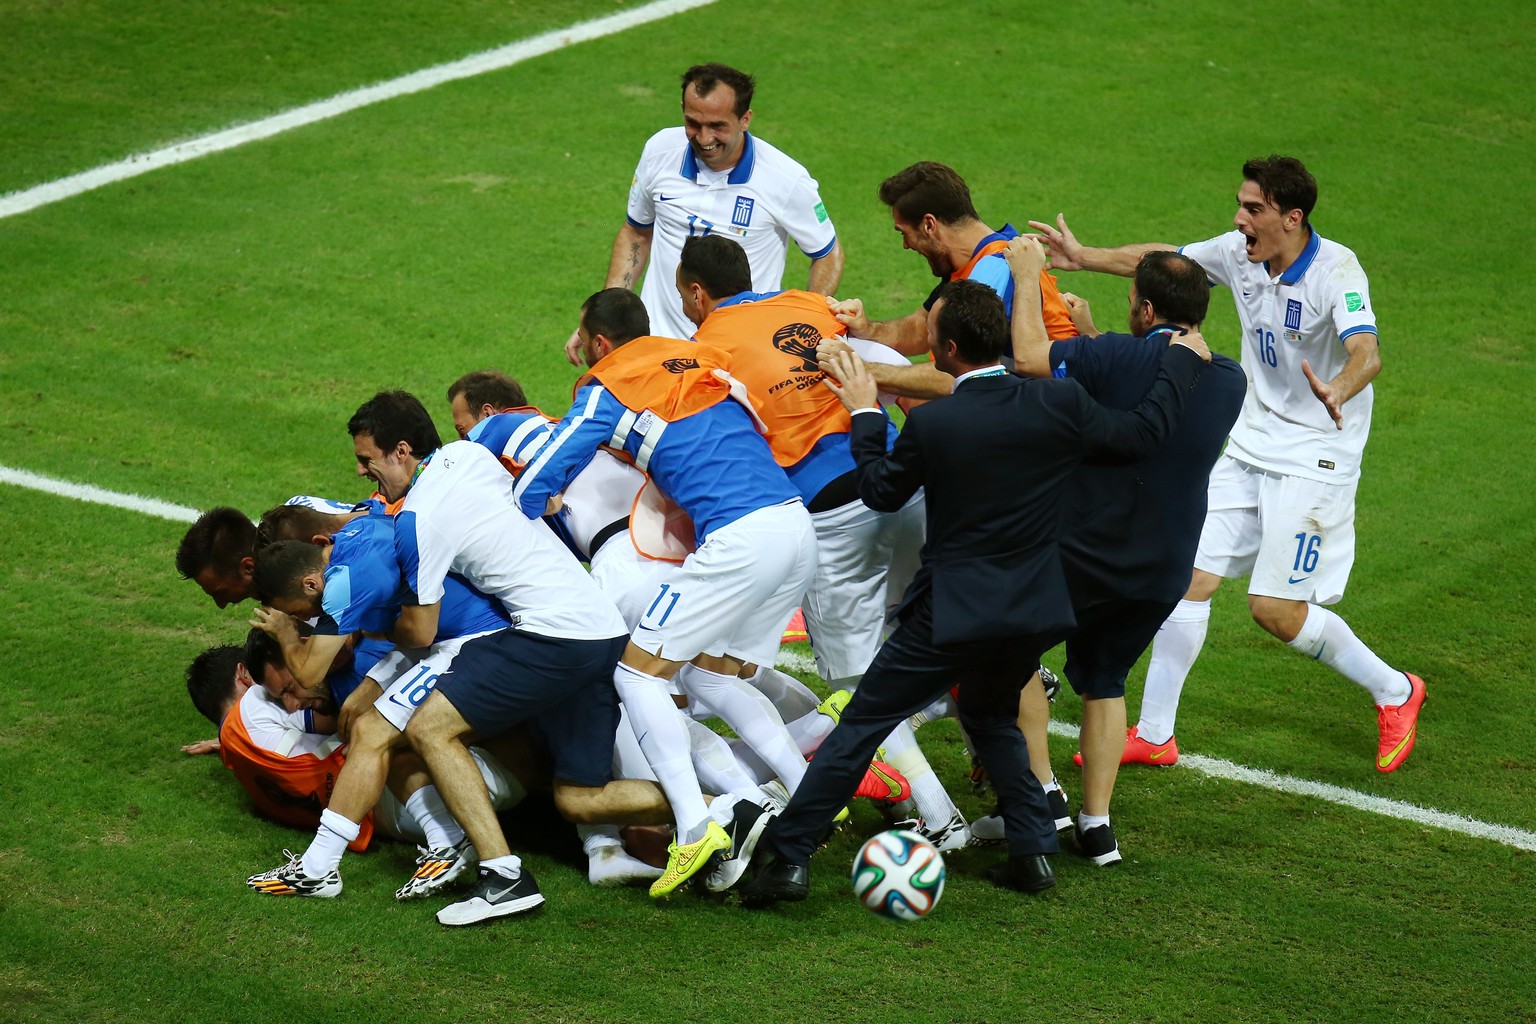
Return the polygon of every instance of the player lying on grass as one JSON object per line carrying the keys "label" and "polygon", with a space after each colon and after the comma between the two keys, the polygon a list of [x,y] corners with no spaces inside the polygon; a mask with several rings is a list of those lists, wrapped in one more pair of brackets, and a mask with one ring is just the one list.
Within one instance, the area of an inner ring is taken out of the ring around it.
{"label": "player lying on grass", "polygon": [[[220,739],[184,748],[190,753],[217,752],[251,798],[257,814],[287,826],[315,830],[345,760],[346,746],[332,730],[335,707],[321,689],[303,701],[294,693],[276,641],[254,629],[244,648],[233,645],[211,648],[195,658],[187,673],[188,690],[195,706],[220,729]],[[457,845],[464,835],[434,789],[418,756],[403,750],[391,761],[387,790],[363,821],[359,837],[347,847],[361,853],[375,833],[418,845],[420,854]],[[471,750],[499,812],[514,808],[528,792],[549,792],[549,764],[533,736],[523,729]],[[629,856],[616,836],[585,838],[589,880],[595,885],[614,885],[655,877],[661,870]],[[286,692],[286,706],[270,696]]]}

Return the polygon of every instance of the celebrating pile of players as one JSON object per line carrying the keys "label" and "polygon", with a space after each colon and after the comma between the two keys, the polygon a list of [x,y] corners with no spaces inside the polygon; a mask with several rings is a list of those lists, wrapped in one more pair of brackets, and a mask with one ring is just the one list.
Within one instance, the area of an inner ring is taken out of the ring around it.
{"label": "celebrating pile of players", "polygon": [[[835,298],[845,256],[814,179],[795,160],[749,132],[754,80],[733,68],[706,63],[682,76],[682,126],[659,130],[643,147],[604,287],[586,300],[564,354],[581,369],[570,408],[557,418],[530,407],[515,378],[492,369],[468,373],[446,388],[458,439],[444,445],[422,400],[398,390],[368,397],[346,423],[368,501],[295,496],[252,519],[230,507],[206,512],[181,541],[176,567],[221,606],[257,599],[245,644],[205,650],[186,673],[192,702],[220,731],[211,743],[265,816],[312,833],[302,851],[248,877],[249,888],[273,896],[336,897],[343,857],[382,834],[418,844],[420,855],[395,897],[446,901],[436,919],[457,926],[535,910],[545,899],[498,813],[543,792],[581,839],[593,885],[647,884],[657,899],[691,885],[758,907],[807,897],[811,856],[859,798],[948,851],[981,842],[1006,846],[989,879],[1020,892],[1050,889],[1061,841],[1096,866],[1121,861],[1109,807],[1120,764],[1175,765],[1175,714],[1222,579],[1247,576],[1251,616],[1266,632],[1366,689],[1378,715],[1377,769],[1394,772],[1412,752],[1425,683],[1383,661],[1328,607],[1342,597],[1354,557],[1354,499],[1381,358],[1367,281],[1354,253],[1311,228],[1317,184],[1299,160],[1275,155],[1243,164],[1232,231],[1189,245],[1084,246],[1060,216],[1028,235],[981,220],[958,173],[926,160],[895,172],[877,188],[904,246],[925,258],[939,285],[911,312],[873,321],[860,300]],[[998,804],[994,815],[966,821],[914,731],[953,716]],[[1065,643],[1065,680],[1083,700],[1078,813],[1054,773],[1045,736],[1057,682],[1040,657]],[[1131,278],[1127,331],[1104,333],[1052,272],[1097,271]],[[1242,363],[1211,354],[1200,333],[1214,285],[1233,294],[1242,328]],[[775,667],[786,628],[801,621],[814,651],[818,690]],[[1126,673],[1152,647],[1139,720],[1127,729]],[[790,239],[811,259],[806,290],[781,288]]]}

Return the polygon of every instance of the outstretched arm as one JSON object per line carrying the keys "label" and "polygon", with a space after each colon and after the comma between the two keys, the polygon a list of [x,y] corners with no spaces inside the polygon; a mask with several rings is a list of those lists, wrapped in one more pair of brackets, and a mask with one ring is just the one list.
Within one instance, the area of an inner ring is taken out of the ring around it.
{"label": "outstretched arm", "polygon": [[847,329],[851,336],[880,342],[908,356],[919,354],[927,351],[926,327],[927,313],[921,309],[898,319],[876,322],[868,319],[861,299],[837,300],[829,296],[828,303],[833,314]]}
{"label": "outstretched arm", "polygon": [[1380,373],[1379,337],[1373,332],[1359,332],[1344,340],[1348,358],[1344,366],[1337,375],[1327,382],[1322,381],[1314,374],[1307,360],[1302,361],[1302,370],[1315,396],[1324,404],[1339,430],[1343,429],[1342,407]]}
{"label": "outstretched arm", "polygon": [[1048,251],[1052,269],[1058,271],[1088,270],[1128,277],[1133,276],[1141,256],[1150,251],[1171,251],[1177,247],[1162,243],[1140,243],[1109,248],[1085,246],[1078,241],[1066,223],[1064,214],[1058,214],[1056,226],[1031,220],[1028,225],[1038,231]]}

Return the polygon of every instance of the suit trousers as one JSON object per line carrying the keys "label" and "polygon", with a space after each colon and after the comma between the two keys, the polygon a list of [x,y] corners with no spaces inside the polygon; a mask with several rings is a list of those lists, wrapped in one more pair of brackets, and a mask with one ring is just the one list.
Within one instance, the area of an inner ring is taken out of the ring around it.
{"label": "suit trousers", "polygon": [[924,594],[907,605],[902,623],[880,649],[836,727],[822,743],[788,806],[770,825],[761,843],[787,863],[805,865],[828,833],[839,810],[848,804],[881,741],[901,722],[956,685],[959,718],[987,770],[998,797],[1010,854],[1018,856],[1058,852],[1059,844],[1043,788],[1029,769],[1027,745],[1017,726],[1019,694],[1043,653],[1061,641],[1062,636],[1030,634],[951,644],[933,643],[930,595]]}

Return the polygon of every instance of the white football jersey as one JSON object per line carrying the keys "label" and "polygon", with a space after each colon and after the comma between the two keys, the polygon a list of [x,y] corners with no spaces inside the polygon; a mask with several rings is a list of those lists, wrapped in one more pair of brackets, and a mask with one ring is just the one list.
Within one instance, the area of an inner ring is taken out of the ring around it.
{"label": "white football jersey", "polygon": [[1226,453],[1259,469],[1334,483],[1356,481],[1371,420],[1374,390],[1368,385],[1343,407],[1343,430],[1337,429],[1325,406],[1314,396],[1300,367],[1304,359],[1321,380],[1328,381],[1342,369],[1349,356],[1343,342],[1354,333],[1377,333],[1366,277],[1353,251],[1314,233],[1298,259],[1280,275],[1271,277],[1265,264],[1248,262],[1243,234],[1237,230],[1180,248],[1181,252],[1200,263],[1211,280],[1232,290],[1243,331],[1241,363],[1250,382],[1242,412],[1230,435]]}
{"label": "white football jersey", "polygon": [[478,590],[502,601],[517,629],[550,637],[581,640],[608,639],[629,633],[620,614],[572,555],[543,523],[525,518],[514,499],[515,480],[485,447],[472,441],[455,441],[437,450],[424,465],[405,498],[396,520],[396,550],[401,569],[420,604],[431,604],[443,598],[443,581],[450,571],[459,574]]}
{"label": "white football jersey", "polygon": [[753,292],[780,291],[789,237],[813,260],[828,254],[836,244],[836,232],[819,195],[817,183],[801,165],[766,142],[747,133],[743,155],[734,169],[713,172],[696,161],[682,125],[657,132],[644,146],[629,193],[626,219],[634,227],[654,229],[648,268],[640,294],[649,314],[651,335],[690,339],[696,329],[683,313],[674,278],[684,240],[694,235],[723,234],[741,244],[750,260]]}
{"label": "white football jersey", "polygon": [[235,709],[253,744],[262,749],[282,757],[298,757],[308,753],[323,760],[342,744],[337,736],[308,731],[310,713],[306,711],[289,713],[279,704],[270,699],[262,686],[256,685],[247,689]]}

